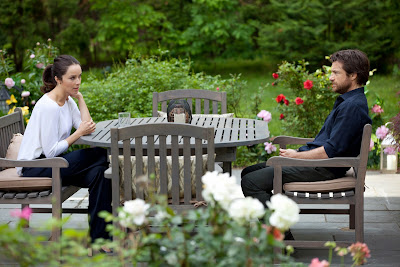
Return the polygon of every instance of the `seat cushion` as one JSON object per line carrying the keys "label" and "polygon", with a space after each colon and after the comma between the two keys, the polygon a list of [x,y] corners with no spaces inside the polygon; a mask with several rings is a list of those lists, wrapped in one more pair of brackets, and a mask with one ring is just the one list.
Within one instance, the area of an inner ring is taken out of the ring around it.
{"label": "seat cushion", "polygon": [[[168,181],[167,183],[168,197],[172,197],[172,158],[169,156],[167,156],[167,175]],[[184,197],[184,193],[182,189],[184,184],[184,157],[180,155],[179,160],[179,177],[180,197]],[[195,169],[196,163],[195,156],[191,156],[190,160],[191,168],[191,193],[194,198],[196,192],[195,173]],[[121,200],[124,199],[124,167],[123,156],[119,156],[120,180],[120,194]],[[131,158],[132,168],[132,192],[133,198],[136,198],[136,157],[132,156]],[[157,193],[161,192],[160,191],[160,181],[159,177],[160,171],[160,161],[158,155],[155,158],[155,185],[157,189]],[[208,171],[207,164],[208,155],[203,155],[202,170],[202,176]],[[147,175],[148,161],[146,155],[143,158],[143,170],[145,171],[145,175]],[[149,197],[148,196],[147,186],[144,191],[145,198]]]}
{"label": "seat cushion", "polygon": [[25,192],[29,191],[29,192],[46,190],[51,189],[52,185],[52,179],[45,177],[22,177],[17,174],[16,168],[10,168],[0,172],[0,191],[13,192],[17,191],[18,192],[25,191]]}
{"label": "seat cushion", "polygon": [[23,137],[23,135],[19,133],[15,134],[14,134],[12,139],[11,140],[6,153],[6,159],[15,160],[17,160],[18,154]]}
{"label": "seat cushion", "polygon": [[284,191],[299,192],[339,192],[354,189],[356,184],[356,178],[352,177],[343,177],[335,179],[323,181],[313,182],[293,182],[284,184],[283,187]]}

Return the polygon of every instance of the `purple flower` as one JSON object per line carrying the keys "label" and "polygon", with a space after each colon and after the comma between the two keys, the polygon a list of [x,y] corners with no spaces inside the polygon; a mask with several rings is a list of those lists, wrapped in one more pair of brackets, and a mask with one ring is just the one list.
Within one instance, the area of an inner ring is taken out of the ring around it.
{"label": "purple flower", "polygon": [[30,92],[28,91],[24,91],[21,93],[21,97],[28,97],[30,94]]}
{"label": "purple flower", "polygon": [[376,131],[376,135],[379,139],[383,140],[389,132],[389,130],[386,126],[382,125],[383,126],[378,127]]}
{"label": "purple flower", "polygon": [[4,82],[8,89],[12,88],[15,84],[15,83],[12,78],[6,78],[5,81],[6,82]]}
{"label": "purple flower", "polygon": [[397,152],[396,148],[392,146],[388,146],[390,147],[386,147],[384,150],[384,153],[388,155],[395,155]]}
{"label": "purple flower", "polygon": [[265,152],[266,150],[268,154],[272,154],[271,153],[276,151],[277,149],[275,145],[274,145],[270,142],[266,142],[264,143],[265,147]]}
{"label": "purple flower", "polygon": [[270,112],[265,110],[261,110],[257,115],[257,117],[262,118],[264,121],[269,122],[271,121],[272,117],[272,116]]}

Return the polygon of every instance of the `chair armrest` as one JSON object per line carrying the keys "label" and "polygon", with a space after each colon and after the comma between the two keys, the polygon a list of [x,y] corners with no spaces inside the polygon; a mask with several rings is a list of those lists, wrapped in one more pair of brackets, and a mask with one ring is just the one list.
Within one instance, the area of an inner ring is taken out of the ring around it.
{"label": "chair armrest", "polygon": [[104,176],[104,177],[108,179],[112,179],[112,168],[111,167],[109,168],[106,170],[105,169]]}
{"label": "chair armrest", "polygon": [[313,138],[305,138],[286,136],[276,136],[272,141],[273,144],[279,144],[281,148],[286,148],[286,145],[292,144],[295,145],[295,144],[302,145],[306,144],[307,142],[311,142],[315,139]]}
{"label": "chair armrest", "polygon": [[30,160],[11,160],[3,158],[0,158],[0,167],[12,168],[15,167],[34,167],[49,168],[56,167],[61,168],[65,168],[69,166],[69,164],[67,160],[63,158],[59,157],[54,157],[56,158],[49,158]]}
{"label": "chair armrest", "polygon": [[358,167],[361,160],[357,157],[340,157],[324,159],[300,159],[277,156],[275,156],[268,159],[266,164],[269,166],[298,166],[321,167]]}

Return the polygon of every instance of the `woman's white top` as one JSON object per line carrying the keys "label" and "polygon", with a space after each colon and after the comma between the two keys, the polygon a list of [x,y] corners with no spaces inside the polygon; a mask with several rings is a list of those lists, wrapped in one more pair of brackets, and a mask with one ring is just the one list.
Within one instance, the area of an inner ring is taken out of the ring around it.
{"label": "woman's white top", "polygon": [[[76,129],[78,128],[81,122],[81,116],[77,105],[73,99],[69,97],[62,107],[60,106],[46,94],[39,99],[34,108],[25,131],[18,155],[18,160],[30,160],[38,158],[43,154],[47,158],[53,158],[65,152],[68,148],[68,143],[65,139],[70,136],[72,127]],[[22,167],[17,167],[17,171],[18,175],[22,176]]]}

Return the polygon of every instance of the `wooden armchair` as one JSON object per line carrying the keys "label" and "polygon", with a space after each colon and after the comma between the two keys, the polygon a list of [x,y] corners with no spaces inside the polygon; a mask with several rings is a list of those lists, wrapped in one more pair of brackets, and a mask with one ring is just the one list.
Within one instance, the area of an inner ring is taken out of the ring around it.
{"label": "wooden armchair", "polygon": [[[227,99],[226,92],[216,92],[207,90],[193,89],[182,89],[178,90],[173,90],[161,92],[153,92],[153,107],[152,116],[157,117],[158,106],[161,101],[161,111],[166,112],[169,100],[178,99],[186,99],[188,102],[192,111],[192,114],[218,114],[218,103],[220,103],[220,109],[222,114],[227,112]],[[193,109],[193,105],[192,100],[195,99],[195,109]],[[203,107],[202,104],[202,99],[203,101]]]}
{"label": "wooden armchair", "polygon": [[[322,209],[305,209],[301,208],[301,214],[349,214],[350,218],[350,229],[355,229],[355,240],[359,242],[364,242],[364,186],[372,126],[368,124],[364,126],[360,153],[358,157],[343,157],[315,160],[309,160],[278,157],[272,157],[267,161],[267,165],[274,167],[274,194],[282,193],[282,188],[287,196],[299,204],[324,204],[326,208]],[[295,182],[287,183],[282,186],[282,166],[348,167],[354,168],[354,175],[321,182]],[[277,137],[273,140],[273,144],[280,144],[280,148],[286,148],[286,144],[304,144],[312,139],[281,136]],[[296,240],[294,241],[285,241],[288,245],[292,245],[298,247],[321,247],[329,240],[321,241],[306,241]],[[337,209],[331,204],[348,204],[348,209]],[[353,242],[342,242],[335,240],[340,247]]]}
{"label": "wooden armchair", "polygon": [[[68,162],[63,158],[42,159],[21,161],[15,159],[19,151],[14,151],[14,156],[10,156],[9,145],[14,135],[18,133],[23,134],[25,129],[23,121],[23,117],[21,109],[17,108],[14,113],[0,117],[0,204],[21,204],[22,208],[34,204],[50,204],[51,208],[32,208],[33,213],[52,213],[53,218],[60,219],[62,212],[69,213],[87,213],[87,209],[62,209],[62,203],[81,188],[73,186],[61,187],[60,168],[64,168],[68,167]],[[52,168],[52,177],[19,177],[15,167],[47,167]],[[52,234],[50,240],[55,241],[59,240],[61,233],[61,228],[56,227],[52,229]]]}
{"label": "wooden armchair", "polygon": [[[136,177],[148,176],[156,173],[156,179],[148,181],[158,193],[168,195],[171,208],[177,211],[194,208],[195,203],[202,200],[202,185],[201,178],[206,167],[208,171],[214,171],[214,127],[207,128],[185,124],[171,123],[159,123],[157,124],[147,124],[111,129],[111,167],[105,173],[105,178],[112,178],[112,197],[113,215],[117,217],[117,209],[120,205],[120,172],[123,171],[122,177],[124,190],[123,195],[123,201],[131,200],[137,198],[146,199],[147,192],[138,183]],[[131,142],[135,143],[134,149],[131,148]]]}

